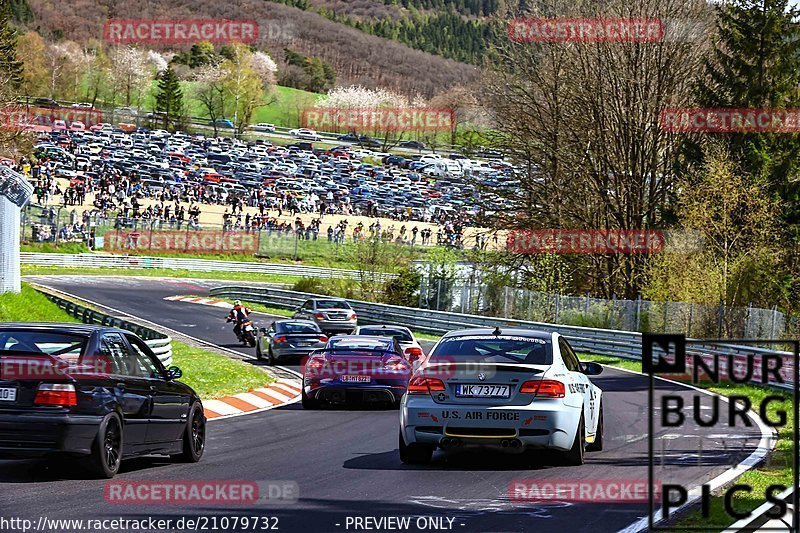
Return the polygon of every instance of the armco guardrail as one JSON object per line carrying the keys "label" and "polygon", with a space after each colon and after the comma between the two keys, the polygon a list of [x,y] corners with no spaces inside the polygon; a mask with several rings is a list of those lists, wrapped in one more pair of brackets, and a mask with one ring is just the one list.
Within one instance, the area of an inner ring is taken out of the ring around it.
{"label": "armco guardrail", "polygon": [[[38,266],[88,268],[152,269],[153,268],[202,272],[210,272],[219,271],[285,275],[305,277],[360,279],[363,273],[353,270],[286,264],[196,259],[130,255],[132,256],[92,253],[70,254],[27,252],[21,252],[20,257],[21,263]],[[394,278],[394,274],[376,274],[375,279],[384,280]]]}
{"label": "armco guardrail", "polygon": [[172,364],[171,337],[146,327],[98,312],[46,291],[39,291],[69,314],[88,324],[96,324],[124,329],[133,332],[143,339],[166,368]]}
{"label": "armco guardrail", "polygon": [[[442,334],[454,329],[476,327],[513,326],[560,333],[565,336],[578,351],[592,354],[605,355],[635,360],[641,360],[641,333],[628,331],[589,328],[576,326],[523,321],[504,318],[472,315],[397,306],[354,300],[347,300],[358,314],[359,322],[370,323],[392,323],[404,325],[414,330],[434,334]],[[222,286],[211,289],[210,293],[216,297],[235,298],[256,303],[261,303],[274,307],[292,309],[302,304],[306,299],[322,296],[275,288],[256,288],[241,286]],[[690,353],[715,354],[736,356],[778,354],[790,358],[784,366],[788,375],[792,376],[791,352],[779,352],[753,346],[718,344],[694,344],[686,348]],[[787,382],[784,387],[791,390],[791,385]]]}

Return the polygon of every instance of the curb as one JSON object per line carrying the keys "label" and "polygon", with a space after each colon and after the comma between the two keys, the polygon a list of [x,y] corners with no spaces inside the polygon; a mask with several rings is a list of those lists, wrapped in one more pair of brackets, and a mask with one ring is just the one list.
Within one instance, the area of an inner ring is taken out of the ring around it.
{"label": "curb", "polygon": [[255,412],[265,411],[297,402],[300,396],[301,388],[301,382],[297,380],[286,379],[282,378],[264,387],[251,389],[247,392],[237,394],[217,399],[206,400],[202,402],[207,420],[211,420],[234,417]]}
{"label": "curb", "polygon": [[221,300],[210,298],[183,296],[178,295],[163,298],[164,300],[171,301],[179,301],[198,304],[218,307],[231,308],[232,304],[228,302]]}

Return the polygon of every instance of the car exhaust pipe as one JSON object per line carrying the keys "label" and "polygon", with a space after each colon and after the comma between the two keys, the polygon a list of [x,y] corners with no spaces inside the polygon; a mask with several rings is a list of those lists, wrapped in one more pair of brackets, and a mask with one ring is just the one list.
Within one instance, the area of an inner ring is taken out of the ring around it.
{"label": "car exhaust pipe", "polygon": [[448,449],[455,448],[461,445],[461,441],[456,438],[444,437],[440,442],[440,446],[444,449]]}
{"label": "car exhaust pipe", "polygon": [[503,439],[500,443],[502,448],[506,448],[509,447],[510,443],[511,442],[507,439]]}
{"label": "car exhaust pipe", "polygon": [[522,446],[522,442],[518,439],[514,439],[510,441],[510,447],[514,449],[517,449],[521,447]]}

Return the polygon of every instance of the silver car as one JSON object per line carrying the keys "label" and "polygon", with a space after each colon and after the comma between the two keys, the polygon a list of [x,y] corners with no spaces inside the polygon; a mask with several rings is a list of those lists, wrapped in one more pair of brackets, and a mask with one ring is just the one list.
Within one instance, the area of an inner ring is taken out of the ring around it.
{"label": "silver car", "polygon": [[321,298],[307,300],[303,305],[297,308],[293,316],[294,319],[307,320],[315,322],[323,332],[329,334],[334,333],[343,333],[350,334],[354,332],[357,327],[357,315],[350,305],[344,300],[338,299]]}
{"label": "silver car", "polygon": [[328,338],[314,322],[303,320],[279,320],[274,322],[267,328],[261,328],[258,333],[256,347],[256,356],[259,361],[266,355],[269,366],[287,359],[307,356],[311,351],[325,347]]}

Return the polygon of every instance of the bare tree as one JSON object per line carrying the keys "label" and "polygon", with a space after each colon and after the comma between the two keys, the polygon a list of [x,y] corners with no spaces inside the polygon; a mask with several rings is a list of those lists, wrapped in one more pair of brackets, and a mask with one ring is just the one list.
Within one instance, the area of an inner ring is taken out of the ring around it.
{"label": "bare tree", "polygon": [[[498,129],[495,142],[526,168],[518,190],[497,192],[506,198],[498,207],[495,225],[502,227],[545,228],[581,228],[607,230],[632,230],[657,227],[662,223],[660,209],[667,205],[676,179],[674,168],[680,156],[681,138],[664,131],[659,124],[660,112],[666,108],[690,107],[694,102],[695,84],[702,75],[711,30],[709,6],[703,1],[667,0],[612,0],[599,4],[591,0],[550,0],[537,4],[537,11],[511,14],[526,17],[593,18],[649,18],[665,21],[665,37],[656,41],[531,43],[508,42],[497,48],[493,69],[486,82],[486,104],[494,113]],[[643,282],[644,260],[642,256],[607,255],[586,257],[588,277],[580,282],[600,293],[633,296]],[[675,24],[707,24],[708,33],[679,34]],[[511,257],[515,265],[525,261],[525,257]]]}

